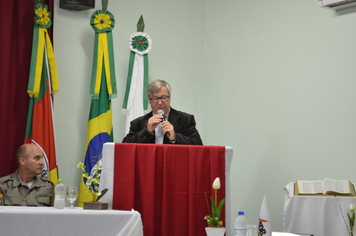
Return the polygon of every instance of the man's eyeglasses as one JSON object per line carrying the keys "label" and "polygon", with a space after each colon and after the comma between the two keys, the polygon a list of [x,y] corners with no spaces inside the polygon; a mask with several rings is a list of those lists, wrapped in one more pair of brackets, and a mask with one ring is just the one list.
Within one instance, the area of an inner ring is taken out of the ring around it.
{"label": "man's eyeglasses", "polygon": [[163,102],[165,102],[169,100],[170,96],[164,96],[160,97],[152,97],[154,98],[151,97],[148,99],[155,103],[159,103],[157,102],[160,100]]}

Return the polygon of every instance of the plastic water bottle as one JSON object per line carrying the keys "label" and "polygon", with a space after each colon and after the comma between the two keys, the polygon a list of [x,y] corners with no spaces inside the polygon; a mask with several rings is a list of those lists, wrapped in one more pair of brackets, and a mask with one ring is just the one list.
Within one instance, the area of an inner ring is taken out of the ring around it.
{"label": "plastic water bottle", "polygon": [[61,179],[58,179],[58,183],[55,187],[55,193],[54,208],[59,209],[64,209],[65,207],[65,200],[66,188],[64,184],[63,183],[63,179],[59,178]]}
{"label": "plastic water bottle", "polygon": [[239,214],[238,215],[234,222],[235,234],[235,236],[244,236],[246,234],[247,224],[247,220],[244,215],[244,213],[245,212],[241,211],[237,213]]}

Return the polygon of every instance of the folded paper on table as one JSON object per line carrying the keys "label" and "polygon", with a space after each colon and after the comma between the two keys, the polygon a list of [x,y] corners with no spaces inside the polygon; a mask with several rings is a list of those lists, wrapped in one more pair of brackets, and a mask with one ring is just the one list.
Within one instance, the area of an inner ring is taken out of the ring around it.
{"label": "folded paper on table", "polygon": [[272,232],[272,236],[314,236],[311,234],[297,234],[282,232]]}

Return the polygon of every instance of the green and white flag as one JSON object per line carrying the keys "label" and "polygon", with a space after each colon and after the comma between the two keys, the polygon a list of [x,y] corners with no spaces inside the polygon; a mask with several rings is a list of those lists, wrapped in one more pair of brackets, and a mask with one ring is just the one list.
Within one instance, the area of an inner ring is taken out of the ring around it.
{"label": "green and white flag", "polygon": [[[148,76],[148,53],[152,47],[152,42],[150,37],[148,34],[141,32],[137,32],[129,36],[129,46],[131,51],[130,54],[129,67],[127,80],[126,89],[124,100],[122,108],[123,114],[126,114],[126,127],[125,131],[126,135],[129,132],[130,122],[134,119],[143,115],[147,112],[148,106],[148,99],[145,93],[147,88],[149,79]],[[138,26],[138,31],[140,22],[142,31],[143,20],[141,16]]]}

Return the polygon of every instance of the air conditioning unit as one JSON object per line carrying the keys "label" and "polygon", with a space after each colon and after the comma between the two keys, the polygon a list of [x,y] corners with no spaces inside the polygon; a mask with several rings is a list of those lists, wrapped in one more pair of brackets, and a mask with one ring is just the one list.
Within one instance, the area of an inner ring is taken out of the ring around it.
{"label": "air conditioning unit", "polygon": [[329,9],[336,10],[347,8],[349,7],[356,6],[356,0],[317,0],[319,6]]}
{"label": "air conditioning unit", "polygon": [[78,11],[86,10],[95,8],[95,0],[60,0],[60,8],[64,9],[68,9]]}

